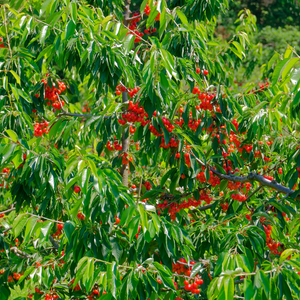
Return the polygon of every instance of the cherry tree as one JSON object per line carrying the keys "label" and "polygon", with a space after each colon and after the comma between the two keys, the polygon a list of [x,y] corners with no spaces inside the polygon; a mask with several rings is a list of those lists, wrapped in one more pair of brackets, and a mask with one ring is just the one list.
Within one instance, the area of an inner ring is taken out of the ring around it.
{"label": "cherry tree", "polygon": [[253,46],[250,39],[255,29],[255,18],[248,9],[238,15],[236,31],[229,41],[222,41],[214,36],[217,16],[226,13],[228,0],[203,1],[132,1],[11,0],[1,3],[0,48],[0,162],[0,299],[172,299],[296,299],[300,298],[299,213],[300,144],[299,140],[300,82],[299,55],[288,45],[285,53],[276,53],[268,63],[260,67],[260,77],[238,85],[236,78],[239,68]]}

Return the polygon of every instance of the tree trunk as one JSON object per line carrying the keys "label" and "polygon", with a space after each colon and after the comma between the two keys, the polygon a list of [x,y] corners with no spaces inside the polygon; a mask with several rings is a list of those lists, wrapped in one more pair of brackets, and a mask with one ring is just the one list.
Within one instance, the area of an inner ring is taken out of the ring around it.
{"label": "tree trunk", "polygon": [[[124,186],[128,187],[128,164],[123,164],[121,169],[122,181]],[[125,3],[125,7],[123,24],[126,26],[128,26],[128,20],[130,16],[130,6],[131,0],[126,0]],[[128,153],[129,151],[129,135],[126,139],[125,132],[123,132],[122,137],[122,149],[123,153]],[[124,103],[128,101],[128,95],[127,91],[123,91],[125,92],[122,92],[122,102]],[[126,112],[126,108],[123,108],[123,112]]]}

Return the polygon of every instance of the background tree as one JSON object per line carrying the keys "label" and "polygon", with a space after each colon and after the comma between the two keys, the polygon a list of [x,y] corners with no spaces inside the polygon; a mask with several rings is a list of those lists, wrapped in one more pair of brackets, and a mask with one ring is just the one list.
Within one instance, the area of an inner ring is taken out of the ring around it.
{"label": "background tree", "polygon": [[138,3],[111,1],[12,0],[1,5],[0,46],[0,134],[1,185],[0,232],[0,299],[177,299],[298,299],[300,282],[299,233],[299,196],[298,181],[300,171],[299,118],[300,101],[299,82],[299,56],[291,46],[281,55],[275,53],[255,80],[236,85],[236,70],[254,47],[249,38],[255,29],[256,18],[247,9],[240,13],[237,27],[229,40],[221,43],[214,36],[217,18],[228,6],[227,1],[143,1]]}

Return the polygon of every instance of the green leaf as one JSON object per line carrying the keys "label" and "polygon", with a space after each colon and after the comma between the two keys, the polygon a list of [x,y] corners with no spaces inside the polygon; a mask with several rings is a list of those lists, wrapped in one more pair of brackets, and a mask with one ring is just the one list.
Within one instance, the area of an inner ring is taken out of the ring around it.
{"label": "green leaf", "polygon": [[87,262],[89,258],[87,257],[82,257],[79,261],[76,268],[76,276],[75,280],[73,284],[73,287],[75,287],[78,282],[82,279],[84,274],[87,267]]}
{"label": "green leaf", "polygon": [[229,300],[233,299],[234,293],[234,279],[230,276],[225,276],[224,281],[225,298],[227,300],[227,299]]}
{"label": "green leaf", "polygon": [[10,138],[15,142],[19,141],[18,140],[18,136],[13,130],[9,129],[6,130],[6,131]]}
{"label": "green leaf", "polygon": [[21,84],[20,78],[18,74],[17,76],[17,73],[15,71],[11,70],[10,71],[11,73],[14,77],[19,85]]}
{"label": "green leaf", "polygon": [[193,266],[190,277],[193,277],[198,274],[203,267],[203,264],[201,263],[197,263]]}
{"label": "green leaf", "polygon": [[249,278],[245,278],[244,281],[244,287],[243,287],[245,295],[245,300],[252,300],[255,292],[254,292],[252,280]]}
{"label": "green leaf", "polygon": [[188,25],[189,25],[188,21],[186,17],[180,9],[176,9],[176,13],[180,19],[183,24]]}
{"label": "green leaf", "polygon": [[116,297],[116,289],[117,291],[116,285],[117,271],[117,267],[116,262],[112,262],[112,263],[107,264],[107,276],[108,290],[111,294],[112,292],[113,297]]}
{"label": "green leaf", "polygon": [[26,226],[26,228],[24,238],[24,242],[27,242],[30,238],[34,232],[37,222],[39,218],[37,217],[30,217],[30,218],[27,223]]}
{"label": "green leaf", "polygon": [[292,104],[294,108],[295,107],[299,105],[300,101],[300,89],[294,97],[293,102]]}
{"label": "green leaf", "polygon": [[72,20],[70,20],[67,25],[66,28],[66,36],[65,38],[66,40],[75,33],[76,25]]}
{"label": "green leaf", "polygon": [[47,33],[48,29],[48,26],[47,25],[43,27],[41,31],[40,38],[40,43],[43,44],[46,38]]}
{"label": "green leaf", "polygon": [[284,260],[285,262],[285,259],[295,252],[297,252],[297,250],[295,249],[287,249],[283,251],[280,256],[279,261],[280,265]]}
{"label": "green leaf", "polygon": [[71,17],[75,25],[77,22],[77,5],[74,1],[72,4],[71,2]]}
{"label": "green leaf", "polygon": [[268,278],[266,274],[261,270],[260,269],[259,274],[260,280],[264,287],[265,293],[266,291],[267,296],[269,296],[270,290],[270,283]]}
{"label": "green leaf", "polygon": [[129,53],[132,49],[134,44],[135,36],[131,34],[128,34],[125,39],[124,42],[124,47],[126,51],[125,53]]}
{"label": "green leaf", "polygon": [[75,229],[75,225],[74,222],[70,221],[66,221],[64,224],[63,228],[66,236],[68,240],[69,243],[71,243],[72,237],[72,235]]}
{"label": "green leaf", "polygon": [[153,264],[160,275],[161,277],[161,279],[164,285],[170,288],[175,291],[175,287],[174,283],[172,279],[172,275],[170,271],[167,269],[166,269],[161,265],[157,262],[153,262]]}
{"label": "green leaf", "polygon": [[294,58],[290,59],[288,63],[286,65],[283,71],[282,72],[282,79],[284,80],[289,73],[293,66],[298,62],[299,62],[299,58],[295,57],[297,58]]}
{"label": "green leaf", "polygon": [[17,237],[18,237],[23,230],[23,229],[27,222],[29,216],[25,214],[21,214],[17,216],[13,223],[13,228],[14,236]]}
{"label": "green leaf", "polygon": [[277,82],[284,67],[289,60],[287,57],[286,59],[284,59],[278,63],[273,73],[272,82],[272,83],[274,86]]}

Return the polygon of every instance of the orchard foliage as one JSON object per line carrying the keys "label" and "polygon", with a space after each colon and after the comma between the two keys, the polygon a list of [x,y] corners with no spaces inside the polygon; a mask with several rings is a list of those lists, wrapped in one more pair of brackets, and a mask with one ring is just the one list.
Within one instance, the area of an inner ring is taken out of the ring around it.
{"label": "orchard foliage", "polygon": [[226,12],[228,1],[187,1],[145,0],[133,6],[130,1],[10,0],[1,5],[0,43],[0,159],[1,163],[0,200],[0,299],[172,299],[296,299],[300,298],[299,213],[300,146],[299,141],[300,100],[300,67],[298,54],[290,46],[283,54],[275,53],[269,63],[261,67],[261,76],[257,81],[236,85],[235,70],[253,46],[248,40],[255,27],[255,18],[247,9],[239,14],[237,31],[228,43],[220,45],[214,36],[217,15]]}

